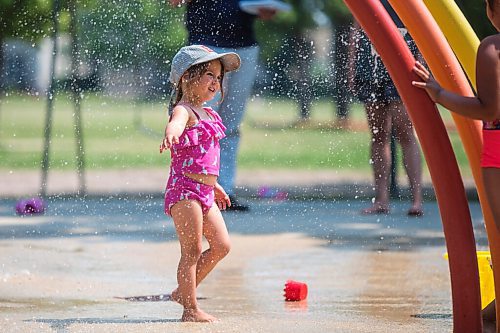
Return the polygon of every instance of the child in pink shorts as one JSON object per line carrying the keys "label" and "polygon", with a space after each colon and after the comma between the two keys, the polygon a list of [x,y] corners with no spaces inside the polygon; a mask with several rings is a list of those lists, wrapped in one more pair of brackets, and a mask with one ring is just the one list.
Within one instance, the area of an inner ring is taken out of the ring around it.
{"label": "child in pink shorts", "polygon": [[[414,86],[425,89],[433,101],[441,104],[449,110],[470,118],[483,120],[483,148],[481,158],[481,163],[484,187],[488,203],[493,215],[496,227],[496,232],[500,232],[500,73],[500,33],[482,39],[477,52],[476,65],[477,97],[460,96],[444,89],[438,84],[423,65],[417,62],[413,71],[424,81],[420,82],[413,82]],[[486,7],[487,16],[495,28],[500,32],[500,0],[486,0]],[[483,311],[483,322],[485,330],[495,331],[495,299]],[[488,233],[494,231],[488,229]]]}
{"label": "child in pink shorts", "polygon": [[[484,186],[489,205],[492,211],[497,229],[500,233],[500,110],[500,33],[485,38],[480,43],[477,54],[476,65],[477,97],[468,97],[455,94],[442,88],[423,65],[417,62],[413,71],[424,81],[418,82],[414,81],[413,85],[419,88],[425,89],[433,101],[442,105],[451,111],[470,118],[483,120],[483,148],[481,162]],[[500,32],[500,0],[486,0],[486,14],[495,28]]]}
{"label": "child in pink shorts", "polygon": [[[228,195],[217,182],[220,165],[220,148],[219,141],[225,137],[225,128],[219,115],[212,108],[204,107],[204,103],[213,99],[220,90],[223,98],[222,84],[224,73],[239,69],[240,59],[236,53],[217,53],[204,45],[192,45],[181,48],[172,61],[169,80],[174,86],[171,103],[172,108],[170,118],[165,130],[165,136],[160,147],[160,153],[167,149],[171,151],[170,175],[167,183],[165,197],[165,213],[172,217],[180,244],[181,256],[177,271],[178,286],[172,293],[172,298],[184,307],[181,321],[212,322],[217,319],[200,309],[197,302],[196,293],[197,286],[229,251],[230,243],[228,232],[224,220],[220,211],[231,205]],[[202,252],[202,236],[208,241],[209,248]]]}

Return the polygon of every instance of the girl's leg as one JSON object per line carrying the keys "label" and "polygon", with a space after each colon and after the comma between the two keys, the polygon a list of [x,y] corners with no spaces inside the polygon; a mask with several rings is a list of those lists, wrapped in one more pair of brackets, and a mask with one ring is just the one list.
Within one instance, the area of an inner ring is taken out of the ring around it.
{"label": "girl's leg", "polygon": [[409,179],[409,183],[412,196],[413,203],[408,213],[412,215],[422,215],[422,203],[421,176],[422,172],[420,151],[411,121],[401,101],[389,103],[390,111],[392,115],[394,128],[396,133],[397,139],[401,145],[403,156],[403,163]]}
{"label": "girl's leg", "polygon": [[391,124],[389,114],[385,105],[378,103],[367,103],[365,106],[367,117],[372,139],[371,146],[371,159],[374,177],[375,197],[375,201],[372,206],[362,211],[363,214],[388,213],[389,199],[388,182],[390,167],[390,159],[389,131]]}
{"label": "girl's leg", "polygon": [[[205,217],[203,227],[203,233],[211,247],[202,253],[197,263],[196,285],[198,286],[200,283],[217,264],[222,259],[229,253],[231,245],[228,232],[221,213],[218,207],[214,205]],[[178,290],[174,290],[172,293],[172,297],[177,300]]]}
{"label": "girl's leg", "polygon": [[489,205],[491,208],[494,220],[498,231],[500,231],[500,168],[486,168],[482,168],[483,179],[486,195]]}
{"label": "girl's leg", "polygon": [[196,277],[197,263],[201,255],[202,249],[203,216],[201,206],[197,201],[191,200],[181,200],[171,208],[171,212],[180,244],[181,250],[181,256],[178,267],[177,274],[178,287],[176,291],[175,300],[185,307],[181,320],[184,321],[211,322],[216,320],[216,318],[199,309],[196,298]]}
{"label": "girl's leg", "polygon": [[231,245],[228,232],[222,215],[218,207],[214,204],[205,217],[203,227],[203,233],[209,244],[209,249],[203,252],[199,260],[198,259],[196,280],[197,286],[205,278],[216,265],[221,260],[229,253]]}

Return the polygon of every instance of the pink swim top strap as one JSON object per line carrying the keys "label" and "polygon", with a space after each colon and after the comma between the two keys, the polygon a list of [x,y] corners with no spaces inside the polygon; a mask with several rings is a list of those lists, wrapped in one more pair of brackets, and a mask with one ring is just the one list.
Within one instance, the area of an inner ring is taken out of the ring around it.
{"label": "pink swim top strap", "polygon": [[217,121],[222,121],[222,119],[220,117],[212,108],[208,107],[204,107],[204,110],[209,114],[212,119],[212,120]]}

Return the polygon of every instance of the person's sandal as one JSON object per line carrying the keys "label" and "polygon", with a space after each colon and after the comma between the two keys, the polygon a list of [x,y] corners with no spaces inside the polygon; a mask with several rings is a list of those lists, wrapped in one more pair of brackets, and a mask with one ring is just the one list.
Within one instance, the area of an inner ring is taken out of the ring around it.
{"label": "person's sandal", "polygon": [[412,208],[410,208],[407,213],[408,216],[413,217],[420,217],[424,215],[424,213],[422,209]]}
{"label": "person's sandal", "polygon": [[233,195],[229,195],[230,200],[231,202],[231,206],[226,207],[226,211],[247,211],[251,208],[249,206],[242,203],[234,196]]}
{"label": "person's sandal", "polygon": [[383,215],[381,214],[386,215],[390,213],[390,209],[386,207],[373,207],[372,205],[372,207],[364,209],[361,212],[362,215]]}

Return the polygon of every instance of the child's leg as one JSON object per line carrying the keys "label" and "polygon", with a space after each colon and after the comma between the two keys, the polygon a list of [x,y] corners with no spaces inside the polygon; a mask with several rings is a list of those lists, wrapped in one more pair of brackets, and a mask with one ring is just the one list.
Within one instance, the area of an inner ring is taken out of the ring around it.
{"label": "child's leg", "polygon": [[196,297],[196,269],[197,263],[200,258],[202,250],[203,217],[201,205],[196,200],[181,200],[171,207],[171,211],[181,248],[181,256],[178,267],[177,274],[178,287],[175,298],[178,302],[184,306],[184,311],[182,317],[182,321],[202,321],[207,322],[215,321],[216,318],[207,314],[198,308]]}
{"label": "child's leg", "polygon": [[228,232],[222,215],[218,207],[214,204],[205,217],[203,227],[203,233],[209,244],[209,249],[203,252],[198,262],[197,267],[196,284],[198,285],[216,265],[216,264],[228,254],[231,246]]}

